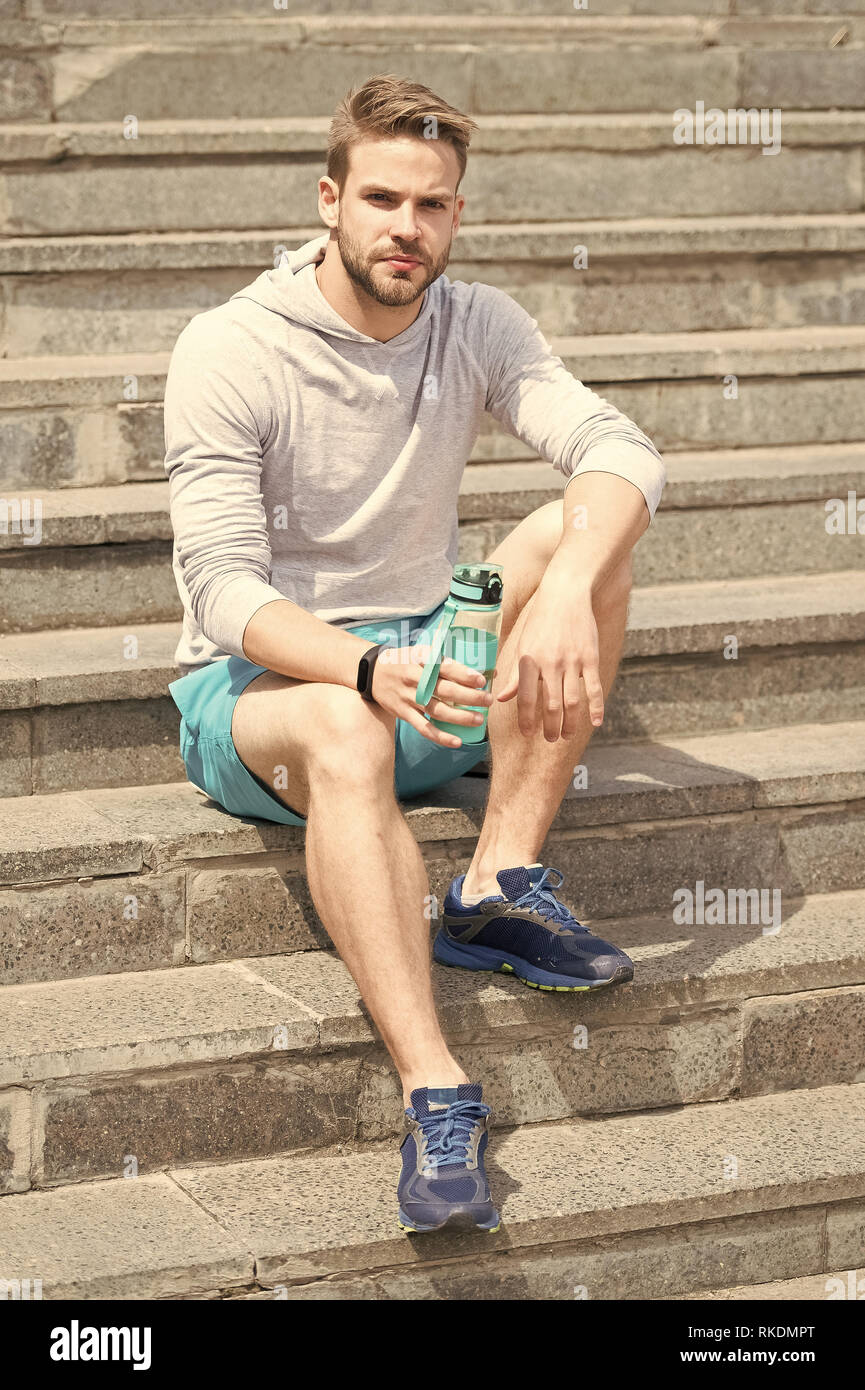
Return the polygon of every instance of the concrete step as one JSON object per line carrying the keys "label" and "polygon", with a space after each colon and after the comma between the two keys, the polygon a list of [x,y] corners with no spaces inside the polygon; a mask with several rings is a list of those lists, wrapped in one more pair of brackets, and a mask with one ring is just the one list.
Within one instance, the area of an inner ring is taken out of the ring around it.
{"label": "concrete step", "polygon": [[[13,1142],[0,1190],[17,1191],[122,1174],[130,1154],[142,1175],[179,1163],[238,1159],[339,1144],[353,1147],[399,1134],[402,1118],[398,1080],[345,967],[331,951],[310,951],[272,957],[0,988],[0,1023],[5,1042],[0,1071],[0,1118]],[[777,935],[763,936],[757,926],[678,928],[664,915],[606,923],[604,932],[631,952],[637,967],[634,984],[592,997],[545,995],[510,979],[433,966],[437,1004],[448,1041],[468,1074],[482,1080],[498,1127],[661,1108],[855,1082],[865,1066],[865,893],[819,895],[788,905]]]}
{"label": "concrete step", "polygon": [[283,1157],[172,1170],[128,1181],[122,1178],[6,1198],[0,1204],[0,1236],[11,1276],[42,1279],[43,1298],[277,1297],[295,1299],[486,1299],[663,1298],[729,1284],[770,1282],[861,1264],[864,1181],[865,1086],[849,1085],[685,1108],[677,1111],[523,1127],[495,1139],[488,1168],[504,1221],[499,1233],[478,1238],[446,1231],[417,1241],[397,1231],[395,1185],[399,1168],[393,1140],[357,1153]]}
{"label": "concrete step", "polygon": [[[561,80],[562,112],[485,116],[463,183],[466,225],[508,221],[647,218],[657,215],[657,187],[664,185],[667,216],[717,215],[846,213],[863,211],[861,112],[783,112],[780,150],[765,159],[756,144],[678,144],[673,140],[675,100],[661,111],[662,120],[638,134],[647,102],[637,102],[638,118],[603,128],[594,114],[585,125],[565,111],[576,89],[570,66]],[[214,128],[197,107],[187,120],[162,122],[150,102],[140,108],[137,138],[127,140],[112,97],[112,121],[77,128],[72,142],[52,127],[7,127],[0,167],[0,233],[10,236],[236,230],[316,224],[317,176],[326,146],[328,116],[298,115],[272,127],[263,118],[220,119]],[[412,62],[430,82],[429,50],[419,50]],[[653,92],[658,91],[657,61],[661,48],[650,50]],[[806,53],[807,62],[843,57],[843,48],[828,54]],[[604,81],[609,92],[624,91],[620,72]],[[678,104],[689,110],[707,90],[698,83],[695,96]],[[622,49],[610,49],[611,60],[621,67]],[[865,48],[846,55],[865,63]],[[690,75],[693,54],[680,57]],[[362,76],[368,76],[369,55],[364,55]],[[838,88],[831,87],[833,102],[841,102]],[[442,90],[453,101],[452,82]],[[586,50],[593,65],[599,50]],[[124,92],[123,110],[131,110]]]}
{"label": "concrete step", "polygon": [[[664,451],[861,443],[862,438],[861,379],[865,366],[865,326],[844,326],[674,334],[591,335],[551,340],[570,370],[637,421]],[[161,406],[168,353],[0,359],[0,487],[18,492],[164,479],[164,436]],[[471,460],[479,462],[533,461],[533,452],[486,416]]]}
{"label": "concrete step", "polygon": [[[855,565],[860,558],[855,496],[865,496],[865,445],[668,454],[669,481],[658,516],[635,553],[636,584],[698,582],[709,572],[731,579],[833,571]],[[0,533],[0,633],[34,631],[72,626],[167,620],[182,615],[171,568],[172,539],[167,481],[30,493],[8,491],[3,499],[5,527]],[[472,463],[464,472],[458,504],[461,560],[482,561],[531,510],[562,498],[562,478],[548,463]],[[836,510],[847,530],[837,535]]]}
{"label": "concrete step", "polygon": [[[704,17],[831,15],[848,17],[865,11],[865,0],[605,0],[604,11],[606,15],[667,17],[677,15]],[[202,13],[191,0],[44,0],[40,7],[43,23],[90,17],[101,19],[113,18],[130,21],[159,17],[199,21]],[[562,12],[559,0],[433,0],[429,13],[462,17],[474,15],[499,17],[506,15],[521,18],[528,15],[558,17]],[[350,15],[393,15],[389,0],[360,0],[341,9],[340,0],[303,0],[303,16],[336,16],[344,20]],[[242,0],[212,0],[209,8],[214,17],[247,17],[248,11]],[[34,6],[25,0],[7,0],[9,18],[33,20]],[[281,22],[288,27],[292,24],[292,16],[281,14]]]}
{"label": "concrete step", "polygon": [[[173,783],[8,797],[0,802],[0,937],[7,980],[36,981],[88,974],[154,968],[185,959],[205,964],[249,956],[313,950],[328,943],[307,890],[303,828],[231,816],[184,780]],[[600,920],[649,912],[670,913],[684,884],[769,889],[781,893],[781,904],[808,894],[847,891],[865,886],[865,727],[860,722],[821,723],[620,744],[599,742],[586,753],[586,770],[566,792],[548,837],[545,856],[567,875],[576,914]],[[402,803],[403,812],[425,856],[433,895],[440,904],[452,877],[468,868],[484,812],[488,784],[483,776],[467,776]]]}
{"label": "concrete step", "polygon": [[851,1298],[860,1300],[865,1286],[865,1269],[840,1270],[792,1279],[706,1291],[693,1294],[683,1294],[675,1296],[683,1301],[821,1301]]}
{"label": "concrete step", "polygon": [[[473,226],[460,231],[448,271],[450,279],[493,284],[518,300],[553,335],[788,327],[809,324],[852,324],[865,322],[865,214],[849,213],[798,217],[744,216]],[[191,316],[225,301],[279,257],[282,246],[294,247],[313,237],[319,229],[312,227],[284,232],[175,233],[76,237],[9,238],[0,241],[0,294],[4,303],[7,357],[168,351]],[[573,267],[574,247],[585,247],[589,262],[578,273]],[[625,117],[640,136],[644,127]],[[865,114],[854,114],[865,130]],[[600,120],[598,138],[608,133]]]}
{"label": "concrete step", "polygon": [[[857,718],[865,695],[865,571],[770,578],[637,588],[632,601],[624,662],[597,741],[689,735],[719,729],[753,728]],[[160,783],[185,777],[178,746],[179,715],[166,687],[178,675],[174,662],[180,623],[130,623],[117,626],[63,629],[0,638],[0,795],[11,797],[95,787],[124,787],[132,766],[138,783]]]}
{"label": "concrete step", "polygon": [[[62,162],[116,160],[119,154],[139,163],[155,157],[164,160],[276,156],[301,158],[325,154],[331,115],[275,115],[270,111],[266,117],[204,118],[194,115],[188,119],[141,116],[135,138],[124,136],[115,119],[42,123],[19,122],[0,124],[0,164],[13,171],[16,165],[50,166]],[[569,154],[654,152],[686,149],[672,140],[674,122],[671,106],[616,112],[600,110],[508,114],[497,111],[484,115],[471,139],[472,160],[479,155],[524,154],[560,150]],[[800,148],[844,148],[863,144],[863,112],[857,101],[849,109],[807,110],[792,104],[783,111],[782,144]],[[264,221],[257,226],[280,230],[307,224],[296,222]],[[219,234],[212,222],[200,234],[207,237]],[[646,220],[656,220],[656,204]],[[500,221],[516,222],[511,212]],[[693,208],[682,215],[693,220]],[[317,214],[308,225],[318,226]],[[138,225],[133,235],[144,234]],[[575,216],[585,218],[584,208]]]}
{"label": "concrete step", "polygon": [[[824,17],[770,18],[615,17],[571,12],[552,16],[337,16],[238,15],[222,21],[214,17],[152,18],[145,24],[129,19],[69,20],[61,26],[33,21],[10,28],[15,73],[0,114],[4,120],[115,120],[120,107],[141,117],[268,117],[274,106],[266,93],[280,90],[280,108],[289,115],[329,114],[346,89],[369,76],[371,51],[378,71],[397,72],[445,93],[452,103],[480,114],[530,111],[653,109],[661,91],[668,93],[669,109],[691,105],[708,91],[722,107],[796,106],[800,107],[858,106],[865,74],[861,21],[849,17],[840,24]],[[257,78],[253,83],[237,59],[238,48],[254,54]]]}
{"label": "concrete step", "polygon": [[[4,47],[11,51],[70,55],[80,49],[122,48],[221,49],[234,42],[257,50],[305,45],[314,59],[322,47],[328,51],[388,43],[475,48],[502,45],[546,46],[577,41],[588,47],[616,44],[660,44],[673,46],[775,48],[856,46],[862,42],[862,22],[849,13],[842,20],[843,4],[832,14],[753,15],[748,13],[725,16],[695,12],[675,13],[675,6],[663,14],[631,13],[532,13],[530,5],[518,13],[472,13],[470,5],[460,12],[414,15],[375,14],[372,6],[316,14],[312,5],[299,14],[252,15],[238,3],[232,16],[221,19],[218,14],[205,19],[197,11],[183,16],[150,15],[145,23],[135,16],[87,18],[79,5],[76,14],[59,23],[57,15],[10,21],[4,33]],[[837,32],[840,18],[845,32]]]}

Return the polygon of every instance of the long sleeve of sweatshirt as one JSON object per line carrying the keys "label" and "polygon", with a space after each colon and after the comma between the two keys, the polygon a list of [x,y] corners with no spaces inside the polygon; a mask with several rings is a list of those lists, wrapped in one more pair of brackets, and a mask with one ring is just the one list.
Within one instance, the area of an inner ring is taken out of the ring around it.
{"label": "long sleeve of sweatshirt", "polygon": [[665,483],[665,468],[660,454],[647,436],[621,411],[574,377],[540,332],[537,322],[515,301],[500,292],[494,292],[494,324],[490,325],[488,366],[489,380],[486,410],[512,433],[565,475],[565,487],[575,474],[599,470],[626,478],[643,493],[651,518],[655,514]]}
{"label": "long sleeve of sweatshirt", "polygon": [[184,328],[173,350],[165,390],[165,460],[172,517],[182,518],[182,525],[175,525],[176,555],[195,621],[207,638],[224,652],[243,657],[242,639],[245,627],[258,607],[286,596],[270,584],[271,552],[261,490],[262,440],[269,428],[271,407],[239,331],[231,334],[231,352],[214,351],[213,335],[203,316],[197,316]]}

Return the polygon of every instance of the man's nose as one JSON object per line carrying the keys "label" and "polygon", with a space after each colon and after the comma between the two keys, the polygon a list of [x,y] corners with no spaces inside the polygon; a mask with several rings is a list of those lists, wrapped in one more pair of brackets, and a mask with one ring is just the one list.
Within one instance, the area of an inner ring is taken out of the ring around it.
{"label": "man's nose", "polygon": [[419,229],[417,219],[413,208],[406,204],[399,208],[391,222],[390,227],[391,234],[394,239],[415,240],[419,234]]}

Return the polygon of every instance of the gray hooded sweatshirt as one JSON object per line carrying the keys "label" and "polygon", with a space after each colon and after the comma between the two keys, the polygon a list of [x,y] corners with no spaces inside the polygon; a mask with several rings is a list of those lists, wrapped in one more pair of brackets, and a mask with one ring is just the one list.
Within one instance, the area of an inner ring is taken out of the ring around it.
{"label": "gray hooded sweatshirt", "polygon": [[575,472],[602,471],[625,477],[640,489],[653,516],[664,484],[664,464],[651,442],[629,419],[571,375],[523,308],[498,288],[439,277],[427,288],[418,317],[406,330],[383,344],[353,328],[325,301],[313,272],[328,240],[325,232],[221,305],[196,315],[180,334],[172,354],[165,391],[165,457],[174,537],[173,567],[185,614],[175,659],[183,675],[222,656],[243,656],[243,629],[261,605],[284,597],[337,627],[428,613],[446,598],[458,549],[458,499],[461,478],[486,411],[569,480]]}

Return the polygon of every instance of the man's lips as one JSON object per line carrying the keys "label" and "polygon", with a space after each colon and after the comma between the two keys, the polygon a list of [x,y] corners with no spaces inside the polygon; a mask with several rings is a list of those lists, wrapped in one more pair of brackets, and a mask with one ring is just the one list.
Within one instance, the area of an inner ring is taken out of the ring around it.
{"label": "man's lips", "polygon": [[418,258],[401,255],[397,255],[383,258],[384,262],[398,267],[407,268],[413,268],[423,263]]}

